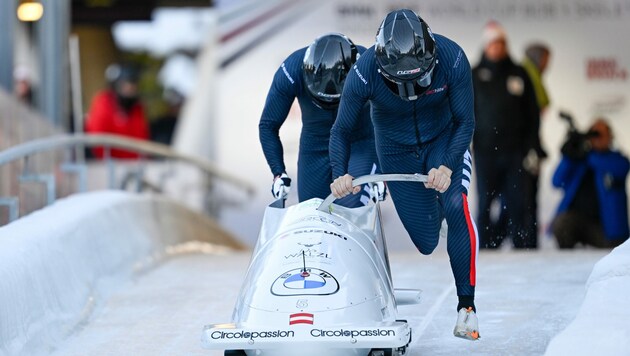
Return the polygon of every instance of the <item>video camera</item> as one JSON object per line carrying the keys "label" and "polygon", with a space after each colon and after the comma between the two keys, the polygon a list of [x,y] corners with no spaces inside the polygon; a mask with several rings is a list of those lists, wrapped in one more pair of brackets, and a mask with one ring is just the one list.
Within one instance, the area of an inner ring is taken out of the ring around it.
{"label": "video camera", "polygon": [[567,138],[561,149],[561,153],[566,156],[573,159],[584,159],[591,149],[591,145],[589,139],[595,137],[599,136],[599,132],[590,130],[586,132],[580,132],[576,127],[572,115],[564,111],[559,111],[559,117],[568,123],[569,127],[567,134]]}

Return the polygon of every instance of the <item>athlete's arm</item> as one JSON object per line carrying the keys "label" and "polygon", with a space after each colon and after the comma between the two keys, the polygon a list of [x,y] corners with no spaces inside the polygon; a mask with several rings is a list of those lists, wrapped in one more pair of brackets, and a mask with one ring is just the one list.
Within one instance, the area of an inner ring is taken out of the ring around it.
{"label": "athlete's arm", "polygon": [[457,58],[452,65],[449,83],[449,97],[452,116],[455,126],[454,132],[450,140],[447,151],[442,164],[451,170],[455,169],[463,158],[465,151],[469,148],[473,134],[475,122],[474,115],[474,106],[473,85],[470,64],[464,52],[460,48]]}
{"label": "athlete's arm", "polygon": [[356,126],[361,120],[361,112],[368,99],[366,79],[359,78],[355,64],[348,74],[344,87],[336,120],[331,129],[331,133],[329,145],[329,150],[330,160],[332,168],[333,178],[339,177],[345,175],[348,171],[348,164],[350,157],[352,132]]}
{"label": "athlete's arm", "polygon": [[287,70],[284,62],[276,73],[268,93],[264,109],[259,124],[259,137],[265,157],[274,177],[280,176],[286,170],[283,158],[283,147],[279,135],[279,131],[286,119],[296,95],[295,87],[296,83],[294,78]]}

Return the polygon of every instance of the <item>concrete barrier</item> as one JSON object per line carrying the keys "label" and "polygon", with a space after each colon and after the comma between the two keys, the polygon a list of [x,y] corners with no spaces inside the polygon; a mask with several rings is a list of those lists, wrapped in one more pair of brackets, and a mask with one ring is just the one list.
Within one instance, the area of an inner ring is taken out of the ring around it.
{"label": "concrete barrier", "polygon": [[207,218],[171,201],[156,196],[138,195],[117,191],[102,191],[72,196],[58,201],[49,207],[38,211],[0,229],[0,355],[43,354],[51,351],[88,319],[94,309],[114,290],[133,280],[133,276],[175,254],[194,252],[217,253],[244,248],[235,239]]}

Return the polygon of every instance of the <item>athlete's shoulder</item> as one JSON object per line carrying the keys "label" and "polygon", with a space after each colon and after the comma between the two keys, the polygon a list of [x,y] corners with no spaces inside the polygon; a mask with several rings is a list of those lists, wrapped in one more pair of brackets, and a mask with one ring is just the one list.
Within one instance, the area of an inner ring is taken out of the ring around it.
{"label": "athlete's shoulder", "polygon": [[458,50],[462,48],[453,40],[445,36],[440,34],[434,33],[433,35],[437,45],[438,50],[440,50],[440,48],[445,49],[451,50],[455,49]]}
{"label": "athlete's shoulder", "polygon": [[361,45],[356,45],[357,50],[360,55],[363,55],[364,53],[367,49],[367,48]]}
{"label": "athlete's shoulder", "polygon": [[454,69],[463,68],[461,69],[470,70],[470,64],[464,51],[459,44],[447,37],[439,34],[434,34],[437,48],[438,58],[441,64]]}
{"label": "athlete's shoulder", "polygon": [[375,57],[374,46],[366,49],[360,56],[353,67],[350,71],[355,73],[363,84],[367,85],[371,79],[372,75],[376,72],[376,64]]}
{"label": "athlete's shoulder", "polygon": [[359,64],[359,62],[364,63],[375,63],[375,50],[374,46],[372,46],[368,48],[364,48],[363,52],[358,52],[361,54],[358,60],[357,59],[357,64]]}
{"label": "athlete's shoulder", "polygon": [[303,47],[295,51],[288,56],[283,62],[287,65],[291,64],[292,65],[297,65],[301,67],[303,62],[307,47]]}
{"label": "athlete's shoulder", "polygon": [[281,72],[286,79],[292,84],[294,84],[301,79],[301,75],[304,57],[307,47],[298,49],[291,54],[283,61],[278,70],[279,74]]}

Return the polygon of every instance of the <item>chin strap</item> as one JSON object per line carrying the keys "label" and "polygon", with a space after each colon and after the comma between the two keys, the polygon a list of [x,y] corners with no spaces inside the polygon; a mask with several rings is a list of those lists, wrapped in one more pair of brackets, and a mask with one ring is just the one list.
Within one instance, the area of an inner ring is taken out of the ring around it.
{"label": "chin strap", "polygon": [[410,101],[417,100],[418,96],[415,92],[415,87],[413,83],[414,82],[404,82],[400,83],[396,83],[398,88],[399,96],[404,99]]}

